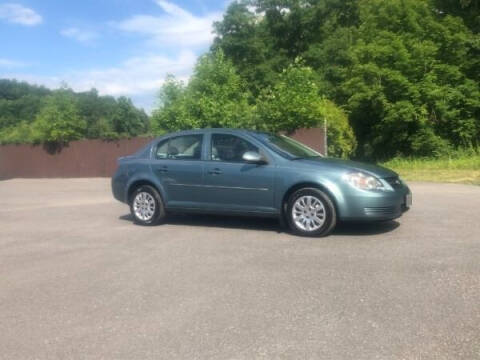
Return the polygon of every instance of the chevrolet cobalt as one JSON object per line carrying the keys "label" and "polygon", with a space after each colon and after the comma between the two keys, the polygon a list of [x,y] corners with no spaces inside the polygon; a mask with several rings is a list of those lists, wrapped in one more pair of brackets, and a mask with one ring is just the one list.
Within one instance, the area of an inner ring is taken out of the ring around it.
{"label": "chevrolet cobalt", "polygon": [[289,137],[261,132],[233,129],[206,129],[180,132],[166,135],[153,141],[133,155],[119,158],[117,170],[112,179],[112,190],[115,198],[129,205],[134,221],[142,225],[153,225],[163,222],[167,213],[178,212],[265,216],[278,217],[287,224],[295,234],[310,236],[327,236],[339,221],[378,221],[398,218],[412,205],[411,191],[395,172],[379,166],[338,159],[328,158]]}

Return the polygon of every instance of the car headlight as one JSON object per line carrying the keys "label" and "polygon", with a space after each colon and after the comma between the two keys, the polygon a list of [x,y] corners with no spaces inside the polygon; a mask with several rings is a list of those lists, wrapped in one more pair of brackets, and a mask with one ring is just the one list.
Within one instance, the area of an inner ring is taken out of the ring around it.
{"label": "car headlight", "polygon": [[383,183],[377,178],[368,174],[360,172],[354,172],[343,175],[343,180],[352,186],[358,189],[363,190],[385,190]]}

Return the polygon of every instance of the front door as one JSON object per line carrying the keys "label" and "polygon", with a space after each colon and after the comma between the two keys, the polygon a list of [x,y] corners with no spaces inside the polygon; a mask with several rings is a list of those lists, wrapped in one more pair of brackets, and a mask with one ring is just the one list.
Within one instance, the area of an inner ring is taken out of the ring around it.
{"label": "front door", "polygon": [[169,138],[159,143],[156,149],[152,163],[152,170],[163,186],[167,196],[166,203],[167,207],[196,208],[201,207],[202,201],[202,195],[204,162],[202,160],[203,134],[194,134],[192,135],[185,135]]}
{"label": "front door", "polygon": [[249,141],[239,136],[230,134],[212,133],[210,142],[209,161],[205,161],[204,178],[205,189],[208,195],[206,199],[209,208],[243,212],[262,212],[271,213],[275,212],[274,205],[274,174],[275,168],[272,163],[264,164],[253,164],[245,162],[242,158],[244,153],[248,151],[255,151],[260,153],[260,149]]}

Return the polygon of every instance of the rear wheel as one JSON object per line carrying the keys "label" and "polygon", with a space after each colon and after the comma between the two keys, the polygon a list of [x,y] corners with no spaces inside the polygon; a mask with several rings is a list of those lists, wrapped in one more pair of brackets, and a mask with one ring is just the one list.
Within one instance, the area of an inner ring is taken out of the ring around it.
{"label": "rear wheel", "polygon": [[164,220],[165,216],[165,211],[163,202],[161,197],[157,190],[153,187],[148,185],[144,185],[137,187],[130,198],[130,210],[136,224],[148,226],[157,224]]}
{"label": "rear wheel", "polygon": [[303,188],[293,193],[288,200],[286,217],[290,227],[293,232],[299,235],[306,236],[326,236],[333,230],[336,224],[336,213],[334,205],[329,196],[317,188]]}

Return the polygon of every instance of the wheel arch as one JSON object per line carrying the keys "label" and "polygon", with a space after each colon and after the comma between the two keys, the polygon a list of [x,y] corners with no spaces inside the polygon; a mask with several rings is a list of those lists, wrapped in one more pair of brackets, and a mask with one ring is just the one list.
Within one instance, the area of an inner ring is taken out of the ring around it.
{"label": "wheel arch", "polygon": [[281,215],[283,218],[285,217],[288,203],[288,200],[293,193],[303,188],[314,188],[320,190],[326,194],[330,199],[335,207],[335,211],[338,217],[339,211],[339,206],[336,198],[331,190],[326,186],[322,184],[313,182],[301,182],[291,186],[284,194],[282,198],[281,207]]}
{"label": "wheel arch", "polygon": [[127,203],[130,203],[130,200],[133,193],[139,186],[147,185],[152,187],[158,191],[158,192],[164,201],[165,199],[165,195],[164,197],[163,189],[156,184],[152,181],[147,179],[136,179],[130,183],[127,189],[126,197]]}

